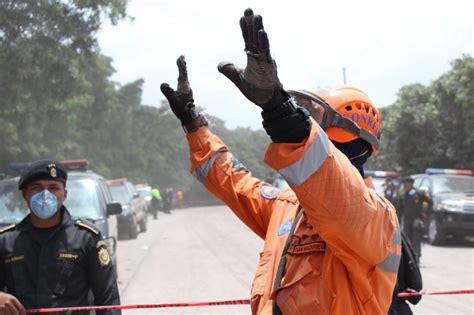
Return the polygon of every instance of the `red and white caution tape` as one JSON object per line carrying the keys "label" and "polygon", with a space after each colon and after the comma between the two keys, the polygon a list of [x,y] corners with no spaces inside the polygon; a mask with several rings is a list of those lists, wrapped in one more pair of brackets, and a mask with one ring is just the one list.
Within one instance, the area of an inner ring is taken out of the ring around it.
{"label": "red and white caution tape", "polygon": [[[29,309],[25,312],[29,314],[40,313],[51,313],[77,311],[86,311],[109,310],[141,309],[150,308],[164,308],[187,307],[217,306],[224,305],[246,305],[250,304],[250,299],[243,299],[239,300],[227,300],[221,301],[199,302],[168,303],[156,304],[140,304],[118,305],[96,306],[65,307],[51,308]],[[430,292],[426,291],[414,292],[402,292],[398,294],[398,297],[407,297],[421,295],[443,295],[466,294],[474,294],[474,289],[468,289],[464,290],[440,291]]]}
{"label": "red and white caution tape", "polygon": [[474,289],[467,289],[466,290],[462,290],[442,291],[437,291],[433,292],[423,291],[423,290],[419,292],[402,292],[398,294],[398,297],[405,297],[421,295],[444,295],[463,294],[474,294]]}
{"label": "red and white caution tape", "polygon": [[38,313],[53,313],[57,312],[78,311],[113,310],[135,309],[154,308],[160,308],[183,307],[212,306],[227,305],[241,305],[250,304],[250,299],[244,299],[242,300],[236,300],[218,301],[204,302],[174,303],[152,304],[141,304],[119,305],[97,306],[66,307],[51,308],[29,309],[25,312],[29,314]]}

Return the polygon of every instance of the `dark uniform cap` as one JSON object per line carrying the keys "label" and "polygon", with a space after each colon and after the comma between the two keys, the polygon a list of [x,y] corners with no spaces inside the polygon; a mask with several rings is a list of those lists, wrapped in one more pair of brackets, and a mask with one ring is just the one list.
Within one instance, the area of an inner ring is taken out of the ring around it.
{"label": "dark uniform cap", "polygon": [[406,177],[402,179],[402,183],[408,182],[412,182],[413,184],[414,180],[412,177]]}
{"label": "dark uniform cap", "polygon": [[28,183],[38,180],[54,180],[59,181],[66,185],[67,177],[67,171],[65,167],[61,164],[55,161],[51,160],[39,160],[34,162],[26,169],[25,169],[21,175],[18,185],[19,190],[24,189]]}

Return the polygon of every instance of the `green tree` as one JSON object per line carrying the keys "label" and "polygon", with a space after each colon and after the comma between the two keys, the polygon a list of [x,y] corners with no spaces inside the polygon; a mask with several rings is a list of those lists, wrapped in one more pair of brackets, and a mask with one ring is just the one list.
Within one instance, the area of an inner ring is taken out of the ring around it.
{"label": "green tree", "polygon": [[[94,1],[76,0],[67,1],[51,0],[29,1],[6,0],[0,2],[0,96],[0,114],[2,125],[0,129],[0,137],[9,139],[10,145],[2,150],[0,165],[4,167],[7,162],[13,160],[28,160],[48,156],[62,157],[62,148],[69,135],[73,134],[71,127],[75,121],[73,113],[75,108],[83,106],[90,100],[86,90],[90,87],[84,70],[94,64],[99,50],[96,38],[96,34],[104,20],[109,19],[113,24],[126,17],[126,0],[98,0]],[[73,143],[66,143],[66,147],[74,147]],[[58,136],[58,130],[62,131],[63,137]]]}
{"label": "green tree", "polygon": [[405,174],[411,174],[424,171],[427,167],[460,168],[474,168],[474,163],[472,157],[474,153],[474,133],[472,132],[474,124],[474,59],[470,56],[466,55],[452,62],[452,69],[447,72],[427,86],[415,84],[405,86],[400,89],[395,103],[381,110],[383,137],[382,154],[374,158],[373,165],[380,169],[399,169]]}

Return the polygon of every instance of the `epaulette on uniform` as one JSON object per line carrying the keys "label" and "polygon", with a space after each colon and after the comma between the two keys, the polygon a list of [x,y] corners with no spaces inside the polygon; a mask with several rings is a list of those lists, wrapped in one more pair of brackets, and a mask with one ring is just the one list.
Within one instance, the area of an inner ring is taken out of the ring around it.
{"label": "epaulette on uniform", "polygon": [[0,230],[0,234],[1,234],[7,231],[14,229],[16,226],[16,224],[12,224],[10,225],[5,227],[1,229]]}
{"label": "epaulette on uniform", "polygon": [[99,235],[100,231],[95,226],[90,223],[89,222],[78,219],[75,222],[76,225],[86,229],[93,233],[97,235]]}

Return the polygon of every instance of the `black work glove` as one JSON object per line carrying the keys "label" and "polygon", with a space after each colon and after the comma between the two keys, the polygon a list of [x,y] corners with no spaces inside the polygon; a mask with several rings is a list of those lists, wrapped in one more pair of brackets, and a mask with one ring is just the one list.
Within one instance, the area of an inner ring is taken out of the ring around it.
{"label": "black work glove", "polygon": [[284,91],[277,75],[277,66],[270,54],[269,41],[266,33],[263,27],[262,17],[259,15],[254,15],[250,8],[245,10],[244,15],[240,20],[240,25],[245,43],[245,49],[247,56],[247,65],[244,71],[230,62],[221,62],[218,66],[218,70],[234,83],[244,95],[249,100],[259,106],[265,111],[270,111],[274,108],[280,105],[288,99],[288,94]]}
{"label": "black work glove", "polygon": [[182,125],[184,126],[188,124],[193,120],[199,117],[194,104],[193,95],[188,79],[186,63],[184,56],[180,56],[177,60],[177,64],[179,72],[177,90],[173,90],[167,83],[161,83],[160,89],[167,99],[171,108],[171,109],[178,119],[180,119]]}

